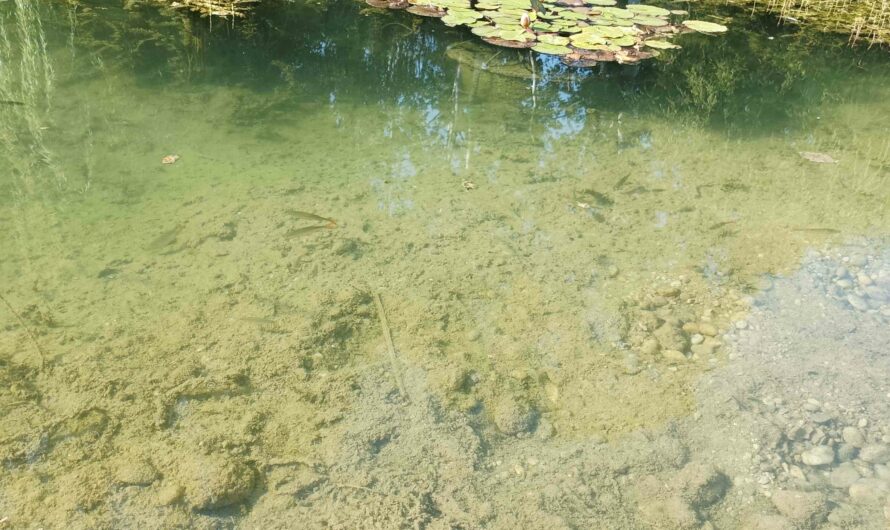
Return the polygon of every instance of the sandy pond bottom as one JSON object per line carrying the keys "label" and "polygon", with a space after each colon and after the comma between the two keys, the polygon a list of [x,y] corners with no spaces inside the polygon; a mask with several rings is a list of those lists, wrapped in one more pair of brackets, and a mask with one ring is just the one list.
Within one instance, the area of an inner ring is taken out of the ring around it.
{"label": "sandy pond bottom", "polygon": [[[3,159],[12,175],[0,183],[0,528],[691,528],[886,528],[890,517],[890,378],[890,260],[889,153],[884,73],[861,68],[838,84],[813,76],[811,82],[832,96],[829,104],[807,106],[784,127],[736,135],[681,114],[640,109],[628,113],[596,105],[598,87],[614,88],[608,77],[587,79],[584,85],[537,84],[533,98],[528,78],[492,75],[446,55],[392,42],[352,63],[378,58],[379,74],[434,72],[420,83],[381,83],[379,102],[353,80],[324,92],[292,86],[245,87],[240,70],[214,83],[148,82],[90,45],[76,44],[46,20],[48,51],[23,64],[25,84],[1,81],[0,88],[32,104],[1,107]],[[2,57],[36,50],[34,15],[19,2],[1,14],[20,23]],[[322,86],[337,72],[295,71]],[[798,152],[828,152],[838,163],[815,163]],[[93,27],[87,13],[79,14],[81,36]],[[851,87],[876,97],[866,104],[850,94]],[[419,31],[404,42],[438,42]],[[169,153],[182,156],[174,165],[160,164]]]}

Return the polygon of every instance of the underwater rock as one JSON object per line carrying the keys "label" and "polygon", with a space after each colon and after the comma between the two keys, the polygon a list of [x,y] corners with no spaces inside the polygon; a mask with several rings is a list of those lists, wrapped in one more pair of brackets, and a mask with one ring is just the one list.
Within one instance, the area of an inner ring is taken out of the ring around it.
{"label": "underwater rock", "polygon": [[184,496],[184,488],[178,484],[166,484],[159,489],[156,496],[156,504],[159,506],[168,506],[176,503]]}
{"label": "underwater rock", "polygon": [[536,418],[536,412],[531,406],[510,396],[504,396],[495,405],[493,409],[493,419],[499,431],[505,434],[512,435],[519,435],[534,430]]}
{"label": "underwater rock", "polygon": [[682,332],[677,328],[665,323],[657,329],[653,334],[661,346],[665,350],[674,350],[684,352],[689,348],[688,340]]}
{"label": "underwater rock", "polygon": [[675,479],[675,486],[682,499],[690,504],[695,510],[702,510],[715,504],[723,498],[731,485],[729,478],[713,466],[709,464],[697,463],[690,463],[682,469]]}
{"label": "underwater rock", "polygon": [[862,447],[865,443],[865,439],[861,432],[855,427],[849,426],[843,428],[842,432],[842,436],[845,442],[855,447]]}
{"label": "underwater rock", "polygon": [[148,485],[155,481],[158,477],[158,473],[154,467],[144,459],[136,458],[136,459],[124,461],[116,468],[114,476],[117,483],[125,485]]}
{"label": "underwater rock", "polygon": [[871,444],[862,448],[859,454],[859,458],[869,463],[876,464],[886,463],[890,458],[890,449],[888,446],[881,444]]}
{"label": "underwater rock", "polygon": [[214,456],[198,457],[193,459],[189,468],[185,490],[187,502],[194,511],[206,511],[230,506],[244,502],[253,491],[255,480],[255,471],[244,463],[229,457],[212,455]]}
{"label": "underwater rock", "polygon": [[773,493],[772,501],[778,511],[796,525],[802,528],[810,528],[825,520],[828,512],[826,497],[822,493],[791,490],[780,490]]}
{"label": "underwater rock", "polygon": [[850,499],[857,503],[866,504],[874,504],[879,502],[885,498],[890,492],[890,484],[883,480],[876,478],[861,478],[851,485],[849,489]]}
{"label": "underwater rock", "polygon": [[639,508],[644,520],[648,523],[650,528],[661,529],[690,529],[699,527],[699,520],[695,511],[685,502],[680,498],[675,495],[665,500],[656,499],[641,503]]}
{"label": "underwater rock", "polygon": [[822,445],[803,452],[801,455],[801,459],[804,464],[810,466],[821,466],[830,464],[834,462],[835,456],[834,450],[828,446]]}
{"label": "underwater rock", "polygon": [[832,486],[839,489],[847,489],[860,478],[860,474],[851,463],[843,463],[833,470],[830,475],[829,480]]}

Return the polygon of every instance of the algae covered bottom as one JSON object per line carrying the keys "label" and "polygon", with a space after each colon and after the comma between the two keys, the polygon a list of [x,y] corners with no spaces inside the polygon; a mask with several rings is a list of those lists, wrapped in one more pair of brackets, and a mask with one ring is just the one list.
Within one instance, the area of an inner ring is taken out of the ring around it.
{"label": "algae covered bottom", "polygon": [[45,3],[0,2],[0,296],[0,527],[111,527],[322,528],[885,528],[888,495],[890,266],[889,60],[881,50],[855,51],[823,36],[778,33],[773,23],[733,11],[676,3],[697,19],[733,19],[723,36],[678,35],[681,52],[639,65],[570,69],[556,57],[493,48],[439,22],[347,2],[258,8],[250,18],[223,25],[135,3],[124,9],[101,2]]}

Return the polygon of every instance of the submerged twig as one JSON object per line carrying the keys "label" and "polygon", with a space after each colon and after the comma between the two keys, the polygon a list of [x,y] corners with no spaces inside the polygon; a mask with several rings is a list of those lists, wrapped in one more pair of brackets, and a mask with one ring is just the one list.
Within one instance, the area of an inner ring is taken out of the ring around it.
{"label": "submerged twig", "polygon": [[0,298],[9,310],[15,317],[19,321],[20,325],[24,328],[36,349],[40,358],[40,368],[43,369],[45,365],[45,361],[46,355],[44,351],[41,347],[34,334],[30,328],[24,320],[2,294],[0,294]]}
{"label": "submerged twig", "polygon": [[399,372],[395,348],[386,316],[382,300],[379,294],[375,292],[373,295],[386,342],[388,347],[390,360],[394,378],[395,378],[400,394],[404,399],[408,399],[408,395],[403,385]]}

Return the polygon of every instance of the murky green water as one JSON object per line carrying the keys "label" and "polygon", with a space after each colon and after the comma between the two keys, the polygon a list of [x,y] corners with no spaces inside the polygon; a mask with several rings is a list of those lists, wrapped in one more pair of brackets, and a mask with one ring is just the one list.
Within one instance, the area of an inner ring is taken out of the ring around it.
{"label": "murky green water", "polygon": [[[343,1],[317,6],[269,6],[235,25],[111,2],[43,3],[15,0],[1,3],[0,68],[0,296],[0,527],[399,528],[844,528],[885,528],[890,511],[888,376],[890,257],[883,242],[890,231],[890,59],[884,50],[850,50],[841,39],[780,30],[774,22],[691,4],[694,17],[734,16],[727,36],[688,35],[677,40],[685,49],[642,66],[570,70],[545,57],[492,48],[440,23]],[[814,162],[799,153],[826,153],[834,162]],[[814,454],[831,450],[829,462],[815,463]]]}

